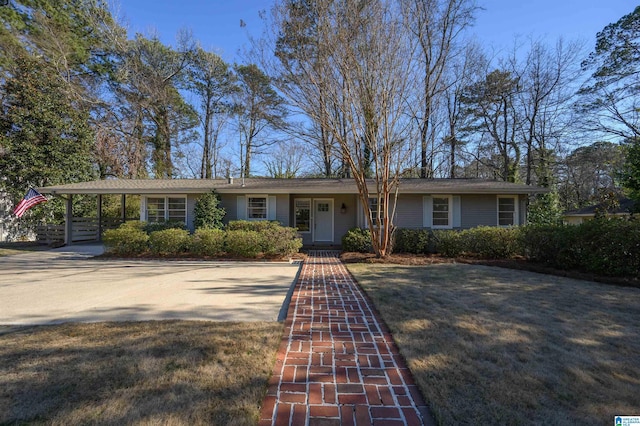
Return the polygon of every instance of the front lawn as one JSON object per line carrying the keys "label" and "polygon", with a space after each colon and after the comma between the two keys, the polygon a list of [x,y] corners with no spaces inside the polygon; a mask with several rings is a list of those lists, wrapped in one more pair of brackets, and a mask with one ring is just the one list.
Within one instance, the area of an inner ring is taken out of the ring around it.
{"label": "front lawn", "polygon": [[69,324],[18,329],[0,326],[0,424],[92,424],[253,425],[257,423],[261,404],[282,333],[282,324],[260,322],[246,323],[159,321],[157,322]]}
{"label": "front lawn", "polygon": [[612,424],[615,415],[637,415],[640,404],[640,289],[619,287],[526,272],[472,265],[442,264],[423,266],[403,266],[379,264],[348,264],[349,269],[372,299],[392,332],[438,422],[442,424],[519,424],[590,425]]}
{"label": "front lawn", "polygon": [[0,244],[0,257],[5,256],[23,253],[23,252],[36,251],[49,250],[51,247],[41,244],[37,242],[4,242]]}

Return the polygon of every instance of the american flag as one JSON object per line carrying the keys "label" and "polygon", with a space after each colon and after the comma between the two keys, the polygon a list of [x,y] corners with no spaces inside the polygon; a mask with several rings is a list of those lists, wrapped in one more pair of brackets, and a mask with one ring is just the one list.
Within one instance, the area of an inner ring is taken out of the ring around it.
{"label": "american flag", "polygon": [[34,206],[40,203],[48,201],[46,198],[35,190],[31,188],[20,202],[15,208],[13,212],[14,215],[19,218],[29,209]]}

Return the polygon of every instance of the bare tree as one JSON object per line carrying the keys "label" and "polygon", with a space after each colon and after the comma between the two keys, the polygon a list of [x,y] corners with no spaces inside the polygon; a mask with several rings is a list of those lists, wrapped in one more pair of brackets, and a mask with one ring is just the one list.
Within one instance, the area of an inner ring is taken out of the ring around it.
{"label": "bare tree", "polygon": [[[308,115],[317,123],[323,123],[322,127],[339,146],[342,160],[349,170],[359,190],[360,199],[371,235],[374,252],[379,256],[386,256],[390,251],[391,236],[393,231],[393,199],[399,185],[400,167],[410,150],[405,135],[410,122],[406,110],[413,81],[410,45],[406,28],[403,24],[398,4],[384,0],[348,1],[319,0],[304,2],[313,18],[315,45],[324,53],[321,57],[304,54],[305,43],[295,44],[296,60],[295,73],[286,61],[271,63],[270,72],[283,78],[275,80],[288,83],[278,86],[291,104]],[[277,36],[291,22],[289,2],[277,2],[273,29]],[[300,38],[307,36],[305,28],[298,28]],[[320,100],[326,107],[327,114],[317,107]],[[304,73],[304,79],[294,78]],[[304,87],[296,83],[304,81]],[[376,201],[370,204],[370,196]]]}
{"label": "bare tree", "polygon": [[434,176],[433,152],[435,151],[436,131],[433,120],[433,114],[436,107],[435,103],[445,90],[445,75],[450,61],[458,52],[456,40],[464,29],[472,23],[477,7],[474,0],[401,0],[402,9],[406,24],[412,36],[412,40],[416,45],[415,55],[417,71],[419,75],[420,87],[417,105],[421,106],[413,113],[419,127],[420,147],[420,177],[427,178]]}
{"label": "bare tree", "polygon": [[591,78],[581,89],[582,98],[578,106],[585,117],[585,125],[588,130],[601,132],[622,139],[640,138],[640,64],[640,6],[636,6],[632,12],[620,18],[617,22],[608,24],[603,30],[597,33],[595,49],[583,63],[583,68],[592,72]]}
{"label": "bare tree", "polygon": [[619,173],[623,166],[624,160],[624,149],[619,145],[609,142],[600,142],[577,148],[564,158],[557,176],[559,180],[559,192],[562,198],[565,209],[579,208],[594,202],[601,191],[615,192]]}
{"label": "bare tree", "polygon": [[199,110],[198,116],[202,130],[202,152],[199,176],[203,179],[210,179],[217,176],[218,161],[220,156],[221,144],[219,137],[222,130],[233,112],[232,95],[237,92],[238,88],[235,84],[235,77],[226,63],[215,53],[207,52],[198,46],[186,71],[186,87],[197,97]]}
{"label": "bare tree", "polygon": [[300,172],[304,164],[304,159],[306,152],[298,145],[290,141],[278,141],[270,152],[269,158],[264,161],[264,165],[269,175],[274,178],[281,178],[288,179],[295,178]]}
{"label": "bare tree", "polygon": [[286,116],[286,111],[283,104],[283,100],[273,88],[271,79],[253,63],[248,65],[236,65],[235,69],[238,80],[239,89],[236,95],[238,125],[241,149],[242,165],[242,176],[250,176],[252,160],[255,154],[260,154],[265,147],[272,145],[275,141],[265,137],[267,129],[276,129],[284,127],[284,120]]}
{"label": "bare tree", "polygon": [[517,181],[521,155],[521,149],[518,138],[519,124],[519,117],[515,102],[517,93],[520,89],[518,77],[507,70],[496,69],[487,74],[483,79],[468,87],[464,95],[464,100],[474,121],[471,130],[479,133],[481,140],[487,140],[487,153],[483,154],[485,161],[479,155],[476,160],[492,165],[498,178],[504,181],[513,182]]}
{"label": "bare tree", "polygon": [[[329,62],[332,47],[323,43],[320,24],[324,5],[313,0],[290,0],[281,2],[272,9],[274,22],[280,27],[274,43],[274,51],[264,52],[270,56],[274,53],[279,68],[277,83],[279,88],[285,86],[293,108],[299,110],[299,104],[296,100],[315,100],[312,102],[304,101],[306,111],[302,111],[307,117],[308,124],[289,128],[299,139],[308,143],[318,152],[319,164],[322,174],[328,178],[336,173],[336,160],[340,155],[340,151],[328,128],[330,117],[339,116],[340,112],[325,95],[325,91],[322,87],[323,81],[315,78]],[[308,112],[313,108],[313,113]]]}
{"label": "bare tree", "polygon": [[469,135],[466,130],[469,126],[469,117],[463,103],[464,97],[464,90],[473,82],[486,66],[486,58],[478,45],[471,42],[467,45],[463,55],[459,56],[450,65],[446,77],[446,89],[444,95],[446,99],[446,129],[444,129],[443,143],[445,151],[448,177],[453,178],[459,177],[457,172],[460,168],[459,157],[464,154],[464,149],[467,143],[466,139]]}
{"label": "bare tree", "polygon": [[536,183],[543,186],[550,186],[552,182],[551,157],[563,140],[570,138],[566,130],[570,127],[571,111],[571,101],[574,95],[573,85],[580,69],[576,66],[581,49],[580,44],[574,43],[565,44],[561,38],[554,47],[550,47],[539,41],[532,42],[524,60],[519,61],[515,52],[510,59],[512,73],[517,76],[520,88],[517,94],[517,101],[521,119],[520,137],[525,149],[525,184]]}

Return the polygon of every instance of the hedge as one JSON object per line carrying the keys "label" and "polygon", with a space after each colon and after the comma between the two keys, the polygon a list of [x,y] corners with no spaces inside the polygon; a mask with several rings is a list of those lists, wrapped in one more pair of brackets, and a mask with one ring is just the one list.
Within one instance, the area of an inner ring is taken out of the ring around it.
{"label": "hedge", "polygon": [[178,221],[166,221],[162,222],[141,222],[144,231],[149,235],[154,232],[159,231],[170,229],[179,229],[186,230],[186,226],[184,222]]}
{"label": "hedge", "polygon": [[352,228],[343,236],[342,241],[342,250],[349,252],[357,252],[366,253],[371,251],[372,247],[370,231],[366,229],[356,228]]}
{"label": "hedge", "polygon": [[259,233],[255,231],[237,230],[229,230],[226,234],[226,252],[231,255],[247,258],[256,258],[261,251],[261,245],[262,239]]}
{"label": "hedge", "polygon": [[426,229],[410,229],[400,228],[395,231],[393,243],[393,251],[400,253],[425,254],[433,251],[431,232]]}
{"label": "hedge", "polygon": [[577,225],[566,225],[535,227],[523,227],[521,240],[526,257],[534,261],[541,262],[557,268],[566,269],[575,269],[602,275],[634,277],[640,277],[640,221],[621,218],[600,218]]}
{"label": "hedge", "polygon": [[162,255],[172,255],[184,253],[190,250],[191,240],[188,230],[179,229],[166,229],[158,231],[151,232],[149,236],[149,249],[153,254]]}
{"label": "hedge", "polygon": [[[577,225],[545,225],[504,228],[496,227],[480,227],[462,230],[397,229],[394,233],[393,252],[398,253],[426,254],[436,253],[449,257],[457,257],[462,256],[495,259],[522,257],[534,262],[543,263],[553,267],[565,270],[576,270],[610,276],[640,277],[640,220],[621,218],[600,218]],[[342,239],[343,251],[371,252],[370,234],[368,230],[353,228]]]}
{"label": "hedge", "polygon": [[[257,257],[261,254],[268,257],[288,257],[297,253],[302,246],[302,240],[298,235],[296,229],[282,226],[277,222],[259,222],[238,221],[230,223],[226,230],[208,229],[199,229],[192,235],[178,223],[162,223],[146,224],[142,222],[128,222],[122,225],[117,229],[104,232],[103,241],[108,252],[118,255],[134,255],[150,252],[157,255],[173,255],[189,252],[201,256],[221,256],[227,254],[238,257],[251,258]],[[151,231],[148,235],[144,230]]]}
{"label": "hedge", "polygon": [[433,232],[433,238],[435,247],[435,251],[449,257],[455,257],[463,255],[467,256],[493,259],[510,258],[522,253],[520,241],[520,228],[478,227],[460,231],[450,230],[437,230]]}
{"label": "hedge", "polygon": [[218,256],[223,254],[225,247],[225,231],[218,229],[197,229],[192,238],[191,249],[193,253],[202,256]]}
{"label": "hedge", "polygon": [[135,222],[126,222],[118,228],[104,231],[102,239],[107,252],[122,256],[138,254],[147,250],[149,236],[142,230],[140,225],[136,226],[130,224]]}

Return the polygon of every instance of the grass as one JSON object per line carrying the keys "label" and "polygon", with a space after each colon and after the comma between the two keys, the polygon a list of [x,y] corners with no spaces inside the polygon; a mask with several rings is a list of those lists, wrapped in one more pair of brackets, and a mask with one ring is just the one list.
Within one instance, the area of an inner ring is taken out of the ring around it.
{"label": "grass", "polygon": [[618,287],[526,272],[472,265],[446,264],[423,266],[405,266],[374,264],[349,264],[349,269],[367,292],[391,330],[439,424],[540,424],[569,425],[611,424],[615,415],[637,415],[640,405],[640,289]]}
{"label": "grass", "polygon": [[34,242],[8,242],[4,243],[0,243],[0,257],[23,253],[23,252],[49,250],[51,247]]}
{"label": "grass", "polygon": [[257,423],[259,411],[282,332],[282,324],[261,322],[245,323],[163,321],[159,322],[75,324],[36,327],[25,329],[0,328],[0,424],[42,424],[59,425],[78,424],[253,425]]}

